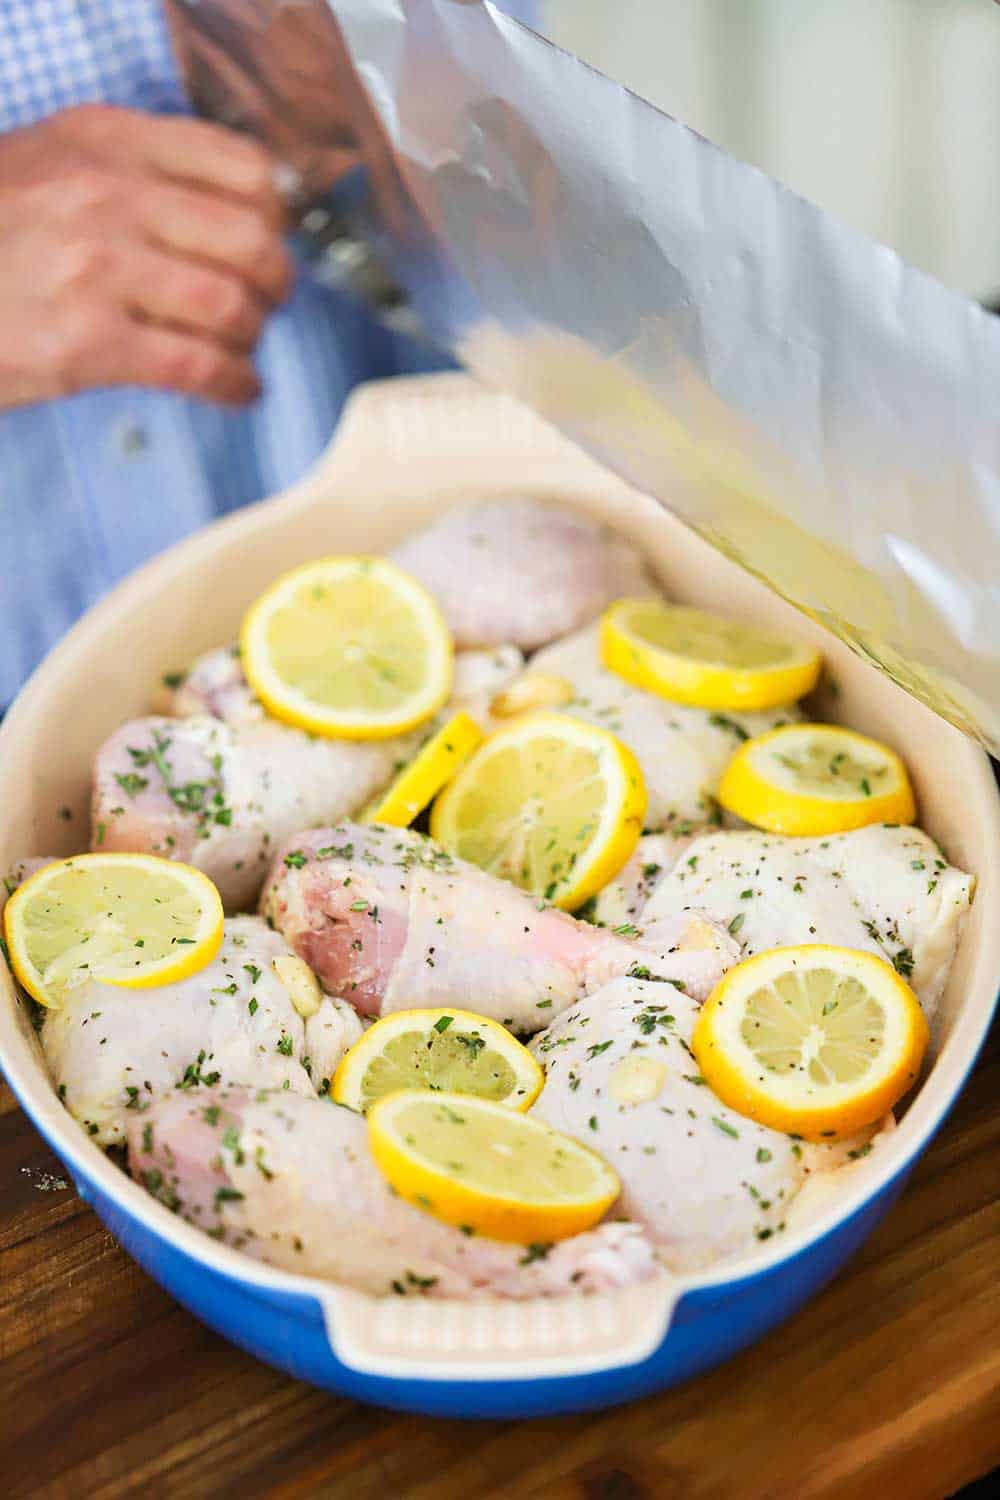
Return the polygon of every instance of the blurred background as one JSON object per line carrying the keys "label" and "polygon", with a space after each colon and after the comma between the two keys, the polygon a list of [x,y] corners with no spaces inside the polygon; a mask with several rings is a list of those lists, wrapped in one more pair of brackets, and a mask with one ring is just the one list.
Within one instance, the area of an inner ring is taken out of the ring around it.
{"label": "blurred background", "polygon": [[744,160],[751,162],[953,287],[986,301],[1000,300],[1000,9],[992,0],[540,0],[538,29]]}

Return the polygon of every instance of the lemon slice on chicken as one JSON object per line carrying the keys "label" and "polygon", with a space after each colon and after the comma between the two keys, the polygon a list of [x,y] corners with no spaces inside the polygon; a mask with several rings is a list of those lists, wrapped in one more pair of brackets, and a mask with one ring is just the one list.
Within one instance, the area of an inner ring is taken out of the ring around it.
{"label": "lemon slice on chicken", "polygon": [[369,1142],[376,1164],[399,1196],[446,1223],[489,1238],[540,1247],[587,1230],[601,1219],[621,1191],[618,1177],[595,1152],[535,1119],[493,1102],[456,1093],[402,1091],[381,1100],[368,1113]]}
{"label": "lemon slice on chicken", "polygon": [[241,635],[242,664],[251,687],[272,715],[318,735],[362,740],[391,737],[409,730],[435,714],[449,694],[453,673],[453,646],[438,605],[417,581],[383,558],[341,555],[306,564],[282,576],[249,608]]}
{"label": "lemon slice on chicken", "polygon": [[703,1078],[726,1105],[765,1126],[820,1141],[846,1137],[881,1119],[916,1081],[928,1042],[928,1025],[913,990],[887,962],[871,954],[822,944],[768,950],[728,970],[700,1012],[692,1038],[692,1048]]}
{"label": "lemon slice on chicken", "polygon": [[464,711],[451,717],[419,750],[412,761],[405,766],[387,789],[370,803],[362,815],[361,821],[406,828],[433,800],[482,741],[483,735],[477,723]]}
{"label": "lemon slice on chicken", "polygon": [[396,1011],[375,1022],[341,1060],[334,1078],[333,1095],[336,1102],[363,1112],[389,1093],[416,1088],[473,1095],[522,1111],[528,1108],[541,1090],[545,1074],[530,1052],[500,1023],[469,1011],[451,1008]]}
{"label": "lemon slice on chicken", "polygon": [[799,836],[839,833],[880,822],[908,824],[915,820],[916,810],[912,788],[902,759],[886,745],[835,725],[806,724],[778,728],[743,743],[729,762],[716,795],[724,809],[768,832]]}
{"label": "lemon slice on chicken", "polygon": [[635,686],[676,702],[712,710],[763,710],[796,702],[815,686],[822,662],[817,653],[799,642],[751,627],[745,623],[652,598],[621,599],[606,611],[599,629],[603,665]]}
{"label": "lemon slice on chicken", "polygon": [[90,980],[135,989],[174,983],[197,972],[214,959],[223,937],[223,907],[217,890],[205,874],[180,862],[134,853],[91,853],[53,862],[43,867],[14,892],[4,910],[5,934],[14,974],[23,987],[42,1005],[59,1009],[69,991]]}
{"label": "lemon slice on chicken", "polygon": [[648,799],[641,769],[631,751],[609,732],[555,712],[523,715],[485,741],[436,801],[431,816],[431,833],[448,851],[564,909],[573,910],[610,882],[635,851]]}

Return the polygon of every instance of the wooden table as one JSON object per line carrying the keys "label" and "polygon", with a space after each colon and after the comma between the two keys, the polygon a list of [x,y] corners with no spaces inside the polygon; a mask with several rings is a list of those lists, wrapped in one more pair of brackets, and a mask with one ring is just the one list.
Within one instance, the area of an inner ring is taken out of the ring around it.
{"label": "wooden table", "polygon": [[58,1163],[0,1083],[0,1480],[6,1500],[35,1495],[97,1500],[127,1495],[301,1499],[344,1496],[356,1500],[461,1500],[474,1496],[544,1496],[548,1500],[708,1500],[840,1500],[941,1500],[1000,1460],[1000,1028],[996,1027],[955,1112],[887,1222],[833,1286],[777,1333],[727,1366],[661,1396],[600,1414],[519,1423],[428,1420],[355,1405],[293,1381],[229,1346],[182,1310],[129,1260],[69,1186]]}

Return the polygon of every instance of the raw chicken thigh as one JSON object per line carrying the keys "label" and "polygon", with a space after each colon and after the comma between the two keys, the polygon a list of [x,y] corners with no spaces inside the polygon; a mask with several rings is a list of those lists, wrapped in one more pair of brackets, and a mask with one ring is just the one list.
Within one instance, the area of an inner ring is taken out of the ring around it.
{"label": "raw chicken thigh", "polygon": [[283,1269],[324,1277],[375,1294],[392,1292],[463,1298],[485,1293],[514,1298],[611,1289],[643,1280],[656,1268],[652,1246],[638,1225],[610,1223],[556,1244],[541,1256],[522,1247],[466,1235],[394,1195],[370,1156],[365,1118],[342,1107],[284,1092],[202,1091],[196,1096],[177,1093],[156,1100],[146,1112],[129,1116],[129,1160],[132,1173],[164,1204],[219,1239]]}
{"label": "raw chicken thigh", "polygon": [[202,869],[216,883],[228,911],[246,909],[253,904],[275,847],[297,829],[325,822],[359,808],[391,779],[399,753],[398,742],[327,742],[270,720],[233,725],[206,716],[183,719],[147,718],[124,724],[102,747],[95,762],[92,813],[92,844],[95,849],[148,852],[182,860]]}
{"label": "raw chicken thigh", "polygon": [[530,651],[585,624],[618,597],[650,592],[650,580],[640,555],[629,543],[582,514],[550,502],[513,498],[480,502],[453,509],[425,529],[406,539],[389,556],[414,576],[436,597],[458,646],[487,646],[509,641]]}
{"label": "raw chicken thigh", "polygon": [[[185,1091],[204,1083],[219,1082],[288,1089],[311,1096],[327,1083],[342,1051],[362,1034],[359,1021],[348,1006],[329,1000],[305,1023],[272,966],[274,959],[290,953],[285,943],[257,917],[229,919],[220,953],[209,966],[184,981],[138,991],[91,981],[72,992],[62,1009],[46,1011],[40,1038],[49,1070],[68,1109],[102,1145],[122,1143],[130,1114],[143,1107],[152,1096],[175,1087]],[[331,1042],[332,1011],[339,1025],[336,1043]]]}
{"label": "raw chicken thigh", "polygon": [[[414,754],[433,724],[401,738],[366,742],[317,738],[273,720],[252,715],[230,724],[204,714],[180,719],[152,717],[125,723],[102,747],[95,762],[92,818],[93,848],[155,853],[192,863],[213,878],[229,911],[252,907],[275,848],[298,829],[331,822],[360,810]],[[523,659],[514,647],[474,653],[455,670],[460,696],[451,698],[447,712],[461,708],[487,722],[489,699],[514,676]],[[230,685],[225,700],[208,700],[237,713],[240,694]]]}
{"label": "raw chicken thigh", "polygon": [[620,978],[575,1005],[532,1041],[532,1050],[546,1069],[547,1081],[531,1112],[597,1150],[621,1177],[622,1194],[613,1212],[642,1225],[657,1245],[659,1256],[674,1271],[689,1271],[749,1250],[784,1227],[784,1214],[805,1178],[799,1145],[788,1136],[771,1131],[728,1109],[703,1082],[689,1048],[698,1004],[669,985]]}
{"label": "raw chicken thigh", "polygon": [[492,1017],[519,1031],[534,1032],[584,994],[635,968],[681,981],[690,994],[704,998],[740,951],[724,930],[691,912],[652,927],[639,938],[615,935],[540,904],[519,889],[451,856],[420,834],[382,827],[345,824],[299,835],[279,853],[262,896],[262,910],[296,952],[312,967],[326,990],[352,1002],[363,1013],[376,1015],[414,1007],[454,1004]]}
{"label": "raw chicken thigh", "polygon": [[676,822],[704,823],[718,814],[713,800],[721,775],[740,742],[777,726],[802,718],[796,706],[762,712],[732,712],[725,715],[677,704],[633,686],[603,667],[599,656],[599,628],[596,623],[534,655],[529,671],[558,676],[569,682],[576,696],[561,710],[614,733],[631,749],[640,762],[649,795],[646,827],[659,829]]}
{"label": "raw chicken thigh", "polygon": [[[682,845],[673,859],[668,841],[641,840],[639,859],[662,865],[652,890],[637,916],[644,926],[698,907],[737,935],[746,955],[775,947],[814,942],[865,950],[886,958],[911,983],[929,1017],[933,1016],[955,952],[961,921],[972,900],[973,880],[943,859],[937,845],[918,828],[880,824],[851,832],[819,838],[784,838],[755,831],[712,832]],[[625,888],[609,887],[598,900],[597,917],[615,924],[623,920],[622,909],[636,903],[627,872]]]}

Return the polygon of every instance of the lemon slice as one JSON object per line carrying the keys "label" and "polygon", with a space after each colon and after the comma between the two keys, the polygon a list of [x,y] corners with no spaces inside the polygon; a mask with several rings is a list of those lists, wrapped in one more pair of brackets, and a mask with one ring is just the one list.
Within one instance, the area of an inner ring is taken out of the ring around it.
{"label": "lemon slice", "polygon": [[90,853],[47,864],[14,892],[4,910],[5,934],[15,977],[38,1003],[59,1009],[72,989],[91,980],[129,988],[153,987],[181,980],[205,967],[217,954],[223,937],[223,906],[214,884],[201,872],[180,862],[134,853]]}
{"label": "lemon slice", "polygon": [[376,740],[402,733],[429,718],[449,696],[453,673],[453,646],[438,605],[421,585],[393,564],[375,557],[344,556],[322,559],[284,574],[252,605],[245,618],[241,636],[242,665],[253,690],[273,716],[322,736]]}
{"label": "lemon slice", "polygon": [[562,908],[572,910],[605,886],[628,860],[637,845],[648,800],[642,772],[632,752],[607,731],[553,712],[521,716],[486,740],[436,801],[431,815],[431,835],[450,852]]}
{"label": "lemon slice", "polygon": [[405,1089],[421,1089],[473,1095],[522,1111],[527,1109],[541,1090],[545,1074],[530,1052],[497,1022],[471,1012],[450,1008],[399,1011],[379,1019],[343,1057],[334,1077],[333,1094],[335,1101],[363,1112],[386,1095]]}
{"label": "lemon slice", "polygon": [[540,1121],[493,1102],[456,1093],[443,1094],[406,1090],[379,1101],[368,1114],[369,1143],[376,1163],[391,1186],[403,1198],[446,1223],[497,1240],[540,1246],[580,1233],[598,1223],[620,1192],[619,1179],[597,1154]]}
{"label": "lemon slice", "polygon": [[606,611],[599,630],[603,665],[630,683],[670,700],[711,710],[763,710],[795,702],[815,686],[821,666],[819,654],[798,642],[768,633],[733,620],[651,598],[621,599]]}
{"label": "lemon slice", "polygon": [[824,945],[771,949],[728,970],[699,1014],[691,1044],[703,1078],[725,1104],[761,1124],[815,1141],[846,1137],[880,1119],[916,1081],[928,1041],[928,1025],[914,992],[889,964],[869,953]]}
{"label": "lemon slice", "polygon": [[916,819],[915,799],[904,763],[891,749],[856,732],[830,725],[807,724],[781,727],[743,743],[730,760],[715,795],[725,810],[768,832],[804,836],[837,833],[879,822],[910,824]]}
{"label": "lemon slice", "polygon": [[385,792],[370,803],[362,816],[362,821],[380,823],[398,827],[408,827],[450,780],[483,739],[483,734],[475,720],[465,712],[459,712],[425,742],[412,761],[403,769]]}

